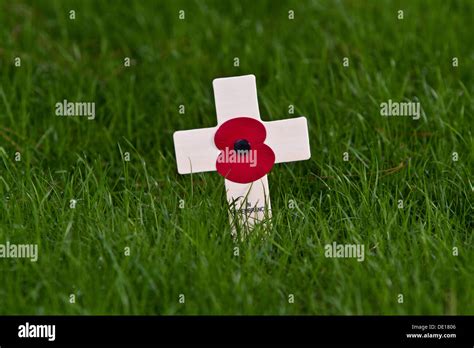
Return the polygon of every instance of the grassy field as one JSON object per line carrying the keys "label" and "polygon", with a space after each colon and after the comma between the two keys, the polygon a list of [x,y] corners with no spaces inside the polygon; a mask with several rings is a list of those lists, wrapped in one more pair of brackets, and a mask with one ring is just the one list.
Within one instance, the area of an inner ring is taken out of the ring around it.
{"label": "grassy field", "polygon": [[[474,46],[473,1],[198,1],[0,1],[0,242],[38,244],[38,260],[0,258],[0,314],[453,314],[474,314],[473,190]],[[216,122],[212,84],[215,77],[255,74],[262,120],[277,120],[303,115],[308,118],[312,155],[310,161],[276,165],[269,176],[274,221],[266,238],[259,229],[246,241],[235,242],[231,239],[223,180],[216,172],[182,176],[176,170],[172,133],[177,130],[215,126]],[[380,103],[388,101],[419,101],[423,111],[420,118],[380,116]],[[64,100],[96,102],[96,118],[55,116],[55,104]],[[324,246],[333,242],[365,245],[365,260],[325,258]],[[125,57],[131,57],[130,67],[123,66]],[[349,67],[343,66],[343,57],[349,57]],[[185,114],[179,114],[179,105],[185,105]],[[131,161],[122,160],[127,151]],[[237,245],[241,255],[233,255]],[[182,9],[186,18],[178,19]]]}

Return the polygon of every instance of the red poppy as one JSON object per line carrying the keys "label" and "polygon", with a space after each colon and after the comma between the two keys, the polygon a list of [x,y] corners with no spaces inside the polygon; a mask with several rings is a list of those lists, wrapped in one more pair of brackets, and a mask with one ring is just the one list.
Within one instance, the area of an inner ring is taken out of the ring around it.
{"label": "red poppy", "polygon": [[228,180],[238,183],[249,183],[258,180],[269,172],[273,166],[275,161],[275,155],[272,149],[268,146],[264,144],[266,137],[266,130],[263,124],[259,121],[253,118],[245,117],[238,117],[224,122],[218,129],[214,138],[214,142],[217,148],[221,150],[216,162],[216,168],[218,172]]}

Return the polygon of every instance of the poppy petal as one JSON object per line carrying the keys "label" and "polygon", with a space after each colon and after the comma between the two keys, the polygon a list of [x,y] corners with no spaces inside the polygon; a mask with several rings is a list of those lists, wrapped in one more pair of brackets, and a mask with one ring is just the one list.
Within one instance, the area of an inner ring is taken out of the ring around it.
{"label": "poppy petal", "polygon": [[254,151],[248,157],[241,157],[235,156],[233,157],[225,156],[226,152],[233,150],[233,149],[222,150],[216,163],[216,168],[220,175],[231,181],[238,183],[249,183],[258,180],[268,173],[273,167],[275,160],[275,155],[272,149],[268,146],[264,144],[259,144],[252,147],[250,151]]}
{"label": "poppy petal", "polygon": [[266,137],[266,130],[264,125],[259,121],[253,118],[245,117],[236,117],[225,122],[220,126],[215,134],[214,141],[217,148],[222,150],[227,147],[233,149],[234,143],[238,140],[243,139],[247,140],[252,147],[255,145],[263,143]]}

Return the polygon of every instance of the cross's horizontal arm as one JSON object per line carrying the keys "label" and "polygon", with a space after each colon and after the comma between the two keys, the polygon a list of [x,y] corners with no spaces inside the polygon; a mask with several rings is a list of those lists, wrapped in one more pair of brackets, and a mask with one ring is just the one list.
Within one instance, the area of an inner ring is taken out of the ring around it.
{"label": "cross's horizontal arm", "polygon": [[275,152],[275,163],[280,163],[306,160],[311,157],[308,132],[307,121],[305,117],[296,118],[267,122],[263,122],[267,132],[267,137],[265,143]]}
{"label": "cross's horizontal arm", "polygon": [[178,172],[181,174],[186,174],[213,171],[216,171],[216,161],[220,152],[214,144],[214,137],[217,127],[212,127],[210,128],[206,128],[182,131],[177,131],[173,134]]}

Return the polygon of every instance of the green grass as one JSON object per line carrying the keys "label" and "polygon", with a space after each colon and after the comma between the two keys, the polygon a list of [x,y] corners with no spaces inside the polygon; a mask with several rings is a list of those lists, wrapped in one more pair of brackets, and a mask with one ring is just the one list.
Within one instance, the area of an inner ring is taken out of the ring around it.
{"label": "green grass", "polygon": [[[0,259],[0,314],[474,314],[473,191],[474,32],[472,28],[474,5],[472,1],[306,1],[289,2],[249,1],[0,1],[0,243],[38,243],[39,262],[20,259]],[[262,119],[275,120],[304,115],[308,118],[312,155],[310,161],[276,165],[269,176],[274,221],[265,239],[258,228],[250,239],[235,244],[230,235],[223,179],[216,173],[178,176],[171,133],[177,130],[215,126],[216,120],[211,82],[215,77],[256,74]],[[380,117],[379,104],[388,100],[420,100],[424,113],[420,119]],[[96,102],[96,119],[55,117],[55,103],[63,100]],[[365,244],[366,260],[324,258],[324,245],[334,242]],[[132,58],[132,67],[123,67],[124,56]],[[350,67],[342,67],[342,57],[350,57]],[[178,10],[185,9],[186,20],[178,20]],[[14,67],[14,57],[22,57],[21,67]],[[69,209],[70,199],[78,199],[76,209]],[[131,153],[131,162],[121,160],[124,152]],[[178,303],[178,294],[185,294],[186,304]],[[184,116],[178,113],[180,103],[187,107]],[[404,9],[404,20],[397,19],[397,10]],[[295,20],[288,20],[288,10],[295,10]],[[233,67],[233,57],[240,57],[240,67]],[[459,67],[452,67],[452,56],[459,58]],[[295,294],[295,304],[288,304],[288,294]],[[69,20],[70,9],[76,10],[76,20]],[[296,107],[294,115],[287,114],[290,103]],[[76,294],[76,304],[69,303],[69,294]],[[404,294],[404,304],[397,303],[398,294]],[[459,154],[458,162],[451,159],[453,151]],[[349,152],[349,161],[343,161],[343,152]],[[459,248],[459,256],[453,256],[453,247]],[[288,209],[290,199],[298,206]],[[14,161],[18,150],[22,161]],[[241,256],[233,256],[237,245]],[[396,207],[402,198],[404,209]],[[182,198],[186,208],[178,208]]]}

